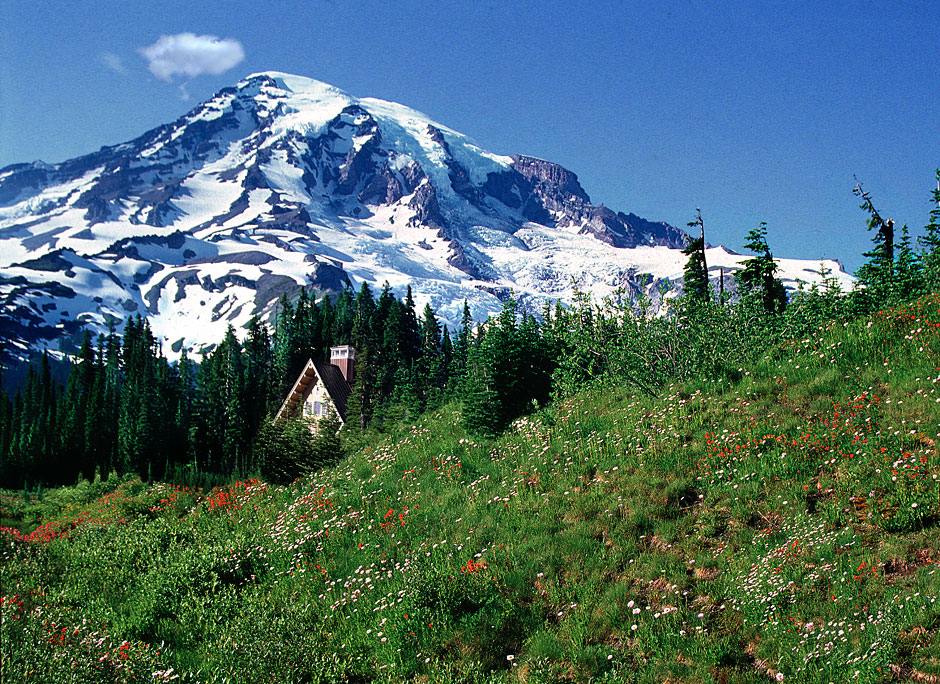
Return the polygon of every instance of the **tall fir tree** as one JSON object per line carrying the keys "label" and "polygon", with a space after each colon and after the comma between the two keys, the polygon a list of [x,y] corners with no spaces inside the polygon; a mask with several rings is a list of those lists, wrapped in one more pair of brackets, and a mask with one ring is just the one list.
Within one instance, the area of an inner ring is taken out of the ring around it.
{"label": "tall fir tree", "polygon": [[248,439],[247,404],[249,400],[245,391],[245,371],[241,345],[236,336],[233,328],[229,326],[220,349],[222,349],[221,368],[222,414],[224,423],[222,451],[223,461],[220,465],[220,472],[233,472],[243,476],[246,463]]}
{"label": "tall fir tree", "polygon": [[420,387],[419,394],[425,401],[432,400],[436,401],[446,382],[446,371],[441,354],[441,329],[429,302],[423,311],[421,323],[421,331],[422,343],[418,376]]}
{"label": "tall fir tree", "polygon": [[405,363],[409,366],[413,364],[420,354],[421,346],[421,335],[416,313],[415,303],[413,298],[412,287],[408,285],[406,291],[406,297],[404,303],[404,318],[402,351]]}
{"label": "tall fir tree", "polygon": [[[245,403],[248,434],[255,434],[268,412],[275,409],[277,400],[273,375],[274,358],[272,352],[270,335],[267,326],[256,316],[249,321],[247,334],[244,346],[244,357],[245,395],[250,400]],[[318,320],[311,328],[315,332],[319,327],[319,309],[314,302],[311,307]]]}
{"label": "tall fir tree", "polygon": [[683,288],[686,300],[694,306],[709,302],[709,284],[705,248],[705,241],[704,224],[700,210],[696,209],[696,218],[687,224],[692,229],[699,228],[700,236],[692,239],[682,251],[688,258],[683,275]]}
{"label": "tall fir tree", "polygon": [[377,346],[372,327],[373,317],[376,308],[373,293],[367,282],[364,280],[356,296],[353,311],[353,322],[350,342],[358,351]]}
{"label": "tall fir tree", "polygon": [[295,368],[292,351],[293,344],[294,316],[294,309],[286,294],[282,294],[278,302],[275,315],[275,328],[273,336],[273,373],[277,383],[275,394],[278,400],[282,399],[288,390],[299,368]]}
{"label": "tall fir tree", "polygon": [[894,271],[894,222],[890,219],[885,220],[876,209],[868,192],[863,189],[856,177],[856,186],[852,192],[863,201],[859,205],[869,216],[867,223],[868,231],[876,231],[873,237],[874,249],[863,254],[868,260],[858,271],[856,275],[866,287],[866,294],[875,306],[886,300],[893,293]]}
{"label": "tall fir tree", "polygon": [[897,246],[893,278],[893,294],[892,299],[897,302],[908,301],[919,297],[927,291],[927,285],[922,258],[914,249],[908,227],[905,223],[902,227],[902,237]]}
{"label": "tall fir tree", "polygon": [[332,309],[333,327],[331,345],[350,344],[355,312],[355,295],[348,280],[343,289],[335,296]]}
{"label": "tall fir tree", "polygon": [[443,371],[443,386],[449,391],[453,388],[454,374],[454,358],[452,338],[449,330],[446,326],[442,326],[441,347],[441,363]]}
{"label": "tall fir tree", "polygon": [[399,300],[393,297],[388,304],[388,311],[384,321],[381,344],[383,364],[378,373],[379,392],[384,397],[390,397],[394,395],[396,387],[396,380],[400,370],[406,367],[405,356],[403,348],[404,342],[404,325],[405,311],[403,303]]}
{"label": "tall fir tree", "polygon": [[466,370],[471,342],[473,334],[473,321],[467,300],[464,300],[461,321],[456,334],[456,338],[453,345],[454,367],[453,374],[458,380],[464,376]]}
{"label": "tall fir tree", "polygon": [[758,296],[765,311],[770,314],[783,312],[787,299],[784,285],[776,275],[778,268],[766,239],[766,223],[761,222],[758,227],[751,230],[746,237],[744,248],[754,252],[756,256],[743,262],[743,269],[734,273],[734,279],[743,295],[751,293]]}
{"label": "tall fir tree", "polygon": [[86,425],[88,411],[97,372],[95,365],[95,352],[92,345],[90,332],[86,330],[84,335],[77,365],[73,364],[70,369],[67,381],[62,413],[62,448],[68,462],[68,479],[73,480],[79,473],[83,477],[90,480],[94,478],[95,466],[94,454],[86,440]]}
{"label": "tall fir tree", "polygon": [[471,343],[469,350],[465,378],[461,389],[462,401],[461,422],[468,433],[479,436],[492,437],[499,433],[502,426],[502,409],[496,388],[494,375],[485,351],[480,343]]}
{"label": "tall fir tree", "polygon": [[13,484],[19,486],[19,477],[12,457],[11,446],[14,432],[13,425],[13,404],[0,381],[0,486],[9,486]]}
{"label": "tall fir tree", "polygon": [[932,190],[930,199],[931,209],[929,215],[928,222],[925,226],[924,233],[918,240],[923,251],[922,256],[926,286],[929,290],[936,292],[940,290],[940,168],[935,171],[936,187]]}

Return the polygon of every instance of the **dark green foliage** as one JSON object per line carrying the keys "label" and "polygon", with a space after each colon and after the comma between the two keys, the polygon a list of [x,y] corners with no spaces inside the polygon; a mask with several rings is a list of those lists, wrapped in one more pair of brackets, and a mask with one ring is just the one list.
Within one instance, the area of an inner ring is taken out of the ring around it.
{"label": "dark green foliage", "polygon": [[313,435],[306,421],[302,419],[285,419],[279,420],[269,419],[264,422],[255,438],[255,451],[261,474],[266,480],[276,483],[289,483],[305,471],[305,465],[313,459]]}
{"label": "dark green foliage", "polygon": [[356,367],[356,373],[347,407],[347,422],[354,431],[365,429],[372,417],[374,410],[377,374],[371,361],[371,354],[369,349],[364,349],[357,352]]}
{"label": "dark green foliage", "polygon": [[[253,399],[246,404],[248,434],[254,434],[269,411],[273,409],[278,397],[273,391],[276,385],[274,373],[274,357],[268,328],[256,317],[249,322],[248,333],[244,347],[245,395]],[[310,339],[319,340],[318,334],[313,334]]]}
{"label": "dark green foliage", "polygon": [[869,214],[868,228],[876,231],[873,240],[875,247],[864,255],[869,259],[856,274],[864,287],[853,291],[849,300],[849,307],[854,315],[863,315],[887,305],[901,304],[940,288],[940,169],[937,173],[938,185],[931,193],[931,212],[923,234],[918,240],[921,252],[914,249],[907,225],[902,225],[900,242],[895,242],[894,222],[890,219],[884,220],[874,206],[870,196],[858,183],[854,191],[863,201],[860,207]]}
{"label": "dark green foliage", "polygon": [[936,179],[936,186],[931,193],[931,208],[928,222],[924,229],[924,235],[917,240],[923,249],[923,261],[925,282],[926,288],[930,291],[940,290],[940,168],[935,171]]}
{"label": "dark green foliage", "polygon": [[696,218],[687,224],[691,228],[700,228],[700,236],[692,239],[683,251],[688,257],[683,276],[683,284],[686,300],[693,306],[697,306],[707,302],[710,297],[708,274],[705,250],[704,224],[701,215],[700,210],[696,209]]}
{"label": "dark green foliage", "polygon": [[876,307],[890,298],[894,277],[894,223],[892,219],[884,220],[874,206],[870,194],[864,190],[858,181],[852,192],[863,201],[859,206],[870,216],[867,225],[868,229],[876,231],[873,237],[874,248],[863,255],[869,259],[857,272],[858,279],[866,286],[868,296]]}
{"label": "dark green foliage", "polygon": [[473,321],[468,303],[465,299],[464,302],[461,323],[456,333],[453,348],[453,375],[455,379],[459,379],[463,377],[466,371],[473,330]]}
{"label": "dark green foliage", "polygon": [[338,462],[344,457],[344,446],[339,434],[342,424],[336,414],[331,412],[318,421],[310,459],[306,465],[311,472]]}
{"label": "dark green foliage", "polygon": [[[122,336],[111,330],[94,344],[89,335],[84,340],[64,388],[54,383],[47,359],[29,371],[23,391],[13,399],[0,392],[0,482],[18,488],[26,482],[69,483],[80,477],[91,480],[98,474],[134,472],[146,480],[192,471],[200,477],[245,476],[260,469],[256,438],[268,417],[276,412],[303,365],[312,357],[326,361],[331,345],[353,343],[357,352],[354,389],[349,400],[349,432],[360,432],[372,424],[382,430],[387,421],[412,420],[428,406],[437,406],[454,386],[451,379],[455,360],[449,332],[443,329],[428,305],[419,324],[410,288],[403,301],[396,298],[386,283],[376,301],[368,285],[363,285],[355,296],[349,287],[333,298],[315,299],[302,290],[295,302],[283,297],[277,307],[273,333],[257,318],[250,321],[242,343],[233,328],[197,368],[184,348],[177,365],[166,362],[145,318],[128,318]],[[320,455],[303,458],[308,468],[339,450],[328,444]]]}
{"label": "dark green foliage", "polygon": [[462,390],[465,428],[473,434],[491,435],[499,432],[514,419],[529,410],[533,405],[544,404],[549,398],[551,390],[551,376],[556,359],[536,322],[524,314],[519,321],[516,302],[508,300],[498,317],[491,319],[481,327],[477,337],[471,342]]}
{"label": "dark green foliage", "polygon": [[744,268],[733,275],[742,295],[758,296],[765,311],[770,314],[781,312],[786,304],[787,298],[785,289],[782,283],[776,276],[777,266],[766,239],[766,223],[761,222],[758,227],[748,233],[744,247],[758,255],[743,262]]}
{"label": "dark green foliage", "polygon": [[894,269],[892,301],[897,302],[907,301],[918,298],[927,292],[927,285],[922,258],[913,249],[908,228],[906,224],[902,228],[902,238],[897,247]]}
{"label": "dark green foliage", "polygon": [[276,483],[289,483],[298,477],[335,463],[343,457],[343,445],[338,433],[341,423],[335,415],[330,414],[320,420],[314,432],[309,421],[302,418],[283,419],[279,420],[269,419],[264,421],[255,437],[254,450],[260,472],[266,480]]}
{"label": "dark green foliage", "polygon": [[495,381],[479,347],[473,347],[467,363],[467,373],[462,386],[463,405],[462,418],[464,428],[471,434],[489,437],[497,435],[502,428],[503,422],[499,398],[495,388]]}
{"label": "dark green foliage", "polygon": [[420,360],[418,367],[418,374],[420,393],[425,403],[430,402],[436,404],[440,399],[446,383],[447,377],[448,364],[443,357],[442,350],[441,327],[437,321],[429,302],[425,307],[421,322],[421,332],[422,342]]}

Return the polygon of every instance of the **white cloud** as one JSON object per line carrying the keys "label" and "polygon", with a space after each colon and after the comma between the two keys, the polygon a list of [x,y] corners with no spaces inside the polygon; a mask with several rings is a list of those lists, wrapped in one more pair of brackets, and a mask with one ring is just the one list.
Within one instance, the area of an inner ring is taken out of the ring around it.
{"label": "white cloud", "polygon": [[244,60],[244,51],[239,41],[232,39],[220,39],[214,36],[202,36],[191,33],[182,33],[162,36],[152,45],[137,50],[147,60],[150,72],[160,80],[170,82],[174,75],[180,74],[186,77],[193,77],[203,74],[221,74]]}
{"label": "white cloud", "polygon": [[103,52],[99,54],[99,60],[105,67],[118,74],[125,75],[128,73],[121,59],[117,54],[110,52]]}

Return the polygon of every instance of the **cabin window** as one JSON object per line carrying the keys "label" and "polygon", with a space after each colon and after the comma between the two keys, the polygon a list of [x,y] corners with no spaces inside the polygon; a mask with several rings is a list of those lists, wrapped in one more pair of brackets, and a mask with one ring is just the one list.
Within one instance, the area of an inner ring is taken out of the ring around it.
{"label": "cabin window", "polygon": [[304,403],[303,408],[303,415],[306,417],[318,417],[325,414],[325,404],[319,401],[309,401]]}

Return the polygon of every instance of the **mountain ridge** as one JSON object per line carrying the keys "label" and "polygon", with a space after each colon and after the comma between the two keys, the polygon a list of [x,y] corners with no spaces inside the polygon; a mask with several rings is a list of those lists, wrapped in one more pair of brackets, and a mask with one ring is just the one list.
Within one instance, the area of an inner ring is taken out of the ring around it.
{"label": "mountain ridge", "polygon": [[[547,302],[572,299],[572,282],[600,297],[625,291],[630,299],[645,294],[656,302],[681,279],[685,233],[672,226],[593,204],[573,171],[537,157],[488,153],[463,135],[406,106],[373,98],[356,98],[327,83],[279,72],[258,72],[222,90],[175,121],[156,127],[131,140],[56,164],[34,162],[0,168],[0,330],[14,356],[63,340],[74,344],[85,326],[97,333],[135,313],[147,314],[157,335],[175,355],[185,346],[198,354],[219,341],[229,323],[240,329],[253,316],[268,316],[279,296],[307,287],[324,293],[366,281],[377,287],[387,281],[397,292],[412,284],[419,306],[428,301],[447,324],[456,325],[465,298],[479,320],[498,309],[511,291],[523,307],[537,312]],[[810,261],[779,260],[788,285],[822,280]],[[709,250],[709,264],[730,273],[743,258],[717,246]],[[826,263],[845,286],[851,281],[836,261]]]}

